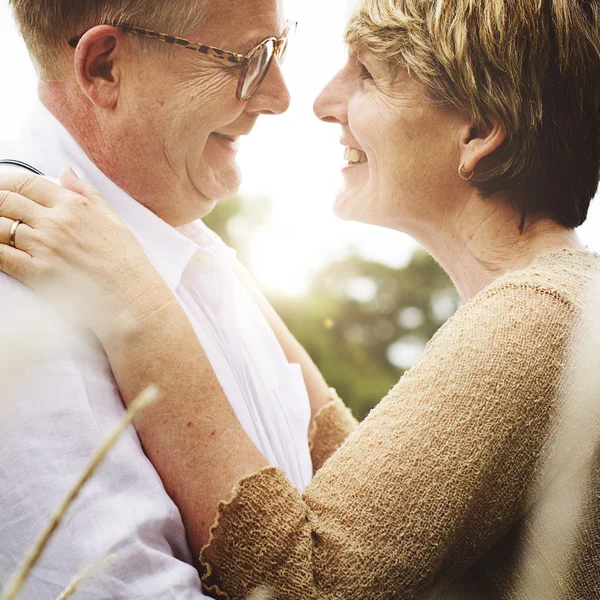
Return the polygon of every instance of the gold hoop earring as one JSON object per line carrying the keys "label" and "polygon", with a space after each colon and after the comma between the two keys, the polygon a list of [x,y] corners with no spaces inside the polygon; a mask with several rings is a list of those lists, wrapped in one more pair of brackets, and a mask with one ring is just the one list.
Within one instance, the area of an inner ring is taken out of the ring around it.
{"label": "gold hoop earring", "polygon": [[471,181],[474,175],[475,171],[474,168],[467,177],[464,172],[463,170],[464,166],[464,163],[463,163],[459,166],[458,171],[459,175],[461,179],[465,181]]}

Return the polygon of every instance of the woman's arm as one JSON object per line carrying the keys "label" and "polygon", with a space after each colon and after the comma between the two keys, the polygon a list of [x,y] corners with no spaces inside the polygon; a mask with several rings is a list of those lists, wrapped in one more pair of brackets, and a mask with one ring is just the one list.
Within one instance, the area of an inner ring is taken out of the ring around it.
{"label": "woman's arm", "polygon": [[[107,292],[103,319],[96,319],[95,327],[108,352],[126,402],[149,382],[159,384],[165,400],[140,423],[140,435],[168,490],[178,502],[195,550],[205,543],[217,504],[219,517],[201,559],[208,570],[204,585],[217,592],[225,591],[232,600],[246,598],[255,587],[267,585],[278,600],[304,600],[308,598],[410,598],[458,575],[476,561],[522,517],[534,482],[539,456],[550,429],[556,392],[572,320],[572,309],[556,296],[527,286],[499,288],[464,307],[434,338],[421,361],[328,460],[302,498],[280,470],[269,467],[243,431],[219,387],[189,323],[142,260],[138,261],[126,234],[94,212],[94,195],[87,187],[80,188],[90,202],[72,201],[98,229],[83,248],[75,227],[61,227],[61,241],[82,251],[65,259],[65,247],[46,239],[42,245],[26,228],[19,242],[59,267],[61,281],[77,281],[91,271],[95,293]],[[0,264],[6,270],[34,284],[37,261],[0,246]],[[21,199],[0,197],[0,213],[34,224],[63,213],[27,214]],[[102,237],[115,244],[134,258],[114,264],[98,258],[107,255]],[[89,295],[89,285],[72,287]],[[29,185],[27,195],[39,193]],[[136,277],[133,287],[123,282]]]}
{"label": "woman's arm", "polygon": [[[203,584],[214,594],[235,600],[247,598],[256,588],[267,588],[277,600],[368,598],[372,600],[423,598],[459,577],[514,527],[530,505],[543,448],[551,431],[565,352],[573,319],[571,307],[557,297],[531,287],[506,287],[487,294],[460,311],[433,339],[421,360],[399,383],[320,470],[301,498],[279,469],[266,468],[238,483],[229,502],[221,505],[210,543],[200,555],[207,572]],[[477,597],[492,597],[492,591]]]}
{"label": "woman's arm", "polygon": [[135,316],[134,320],[101,339],[124,401],[128,405],[149,383],[157,384],[161,392],[161,401],[139,417],[136,427],[146,453],[159,474],[167,491],[181,512],[190,545],[196,556],[207,542],[218,502],[229,498],[232,486],[241,478],[269,464],[244,431],[223,391],[188,319],[178,302],[174,300],[155,311]]}
{"label": "woman's arm", "polygon": [[[150,382],[159,385],[163,400],[147,411],[136,425],[145,450],[182,515],[192,549],[197,555],[206,542],[218,501],[228,498],[234,482],[268,464],[238,421],[181,306],[150,262],[130,231],[94,189],[85,185],[72,174],[63,174],[63,182],[77,193],[70,192],[41,178],[21,175],[0,176],[0,207],[0,269],[31,287],[58,308],[67,318],[93,330],[105,348],[124,402],[128,405]],[[23,221],[17,232],[15,248],[8,246],[13,219]]]}
{"label": "woman's arm", "polygon": [[[158,385],[164,396],[163,401],[140,418],[137,427],[146,452],[161,477],[166,489],[180,509],[193,548],[197,555],[207,539],[217,502],[227,498],[234,482],[268,464],[239,423],[181,306],[149,261],[130,231],[96,191],[79,180],[71,173],[63,173],[63,182],[73,193],[41,178],[19,175],[0,178],[0,213],[0,268],[41,293],[71,319],[93,329],[105,348],[124,402],[128,405],[150,382]],[[260,304],[291,360],[300,362],[311,391],[313,410],[324,416],[324,440],[317,425],[322,419],[313,419],[313,445],[319,461],[324,461],[356,424],[340,400],[331,400],[330,393],[316,367],[245,273],[239,272]],[[14,218],[23,222],[18,229],[16,249],[6,245]]]}

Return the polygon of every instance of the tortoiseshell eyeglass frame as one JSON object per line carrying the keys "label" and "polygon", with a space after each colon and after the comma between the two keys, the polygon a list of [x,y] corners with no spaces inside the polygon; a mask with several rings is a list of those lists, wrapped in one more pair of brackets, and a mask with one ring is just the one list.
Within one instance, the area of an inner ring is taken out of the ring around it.
{"label": "tortoiseshell eyeglass frame", "polygon": [[[133,33],[187,49],[196,52],[203,54],[213,59],[224,62],[241,69],[236,94],[238,100],[245,102],[249,100],[259,88],[267,74],[274,58],[281,64],[285,57],[289,38],[295,33],[297,26],[297,21],[288,21],[281,38],[271,37],[265,39],[252,49],[248,54],[244,55],[201,44],[190,40],[151,30],[119,23],[105,23],[127,32]],[[252,91],[244,96],[243,91],[246,78],[251,60],[269,43],[274,43],[273,54],[265,65]],[[76,48],[85,33],[71,39],[68,43],[72,48]]]}

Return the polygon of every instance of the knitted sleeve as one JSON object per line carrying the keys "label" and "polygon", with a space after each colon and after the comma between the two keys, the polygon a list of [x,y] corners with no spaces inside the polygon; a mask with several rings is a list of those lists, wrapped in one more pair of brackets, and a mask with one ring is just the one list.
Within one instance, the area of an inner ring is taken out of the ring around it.
{"label": "knitted sleeve", "polygon": [[517,523],[528,507],[539,455],[548,439],[566,347],[573,319],[573,308],[558,296],[527,284],[507,284],[486,290],[462,309],[434,336],[421,360],[407,373],[320,470],[301,498],[279,469],[268,468],[239,481],[229,502],[220,504],[209,544],[200,555],[207,572],[202,582],[209,593],[231,600],[249,599],[258,589],[265,594],[259,597],[287,600],[367,598],[371,600],[413,598],[433,590],[459,576]]}
{"label": "knitted sleeve", "polygon": [[358,423],[350,411],[339,397],[334,389],[331,389],[331,400],[316,414],[309,432],[309,444],[314,472],[320,469],[328,458],[341,446],[344,441],[357,427]]}

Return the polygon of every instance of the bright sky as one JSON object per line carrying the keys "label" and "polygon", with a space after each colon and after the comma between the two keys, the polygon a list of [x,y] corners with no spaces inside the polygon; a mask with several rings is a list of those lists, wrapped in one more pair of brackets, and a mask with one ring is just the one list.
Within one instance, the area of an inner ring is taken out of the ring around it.
{"label": "bright sky", "polygon": [[[343,256],[354,248],[366,257],[395,266],[404,264],[417,244],[399,232],[339,221],[332,213],[331,208],[336,191],[341,184],[343,149],[339,143],[340,131],[338,127],[320,123],[312,113],[312,104],[321,89],[344,62],[343,30],[349,0],[288,0],[288,15],[300,21],[296,40],[285,66],[293,99],[291,109],[283,116],[262,118],[252,135],[244,141],[239,159],[245,175],[241,193],[251,202],[253,197],[267,196],[272,200],[273,210],[253,249],[252,268],[264,287],[290,294],[300,294],[305,290],[311,274],[327,261]],[[15,137],[35,101],[36,87],[35,75],[24,46],[17,32],[8,7],[8,0],[0,0],[0,77],[4,91],[0,97],[0,137]],[[581,238],[594,250],[600,252],[600,199],[593,204],[588,223],[581,229]]]}

